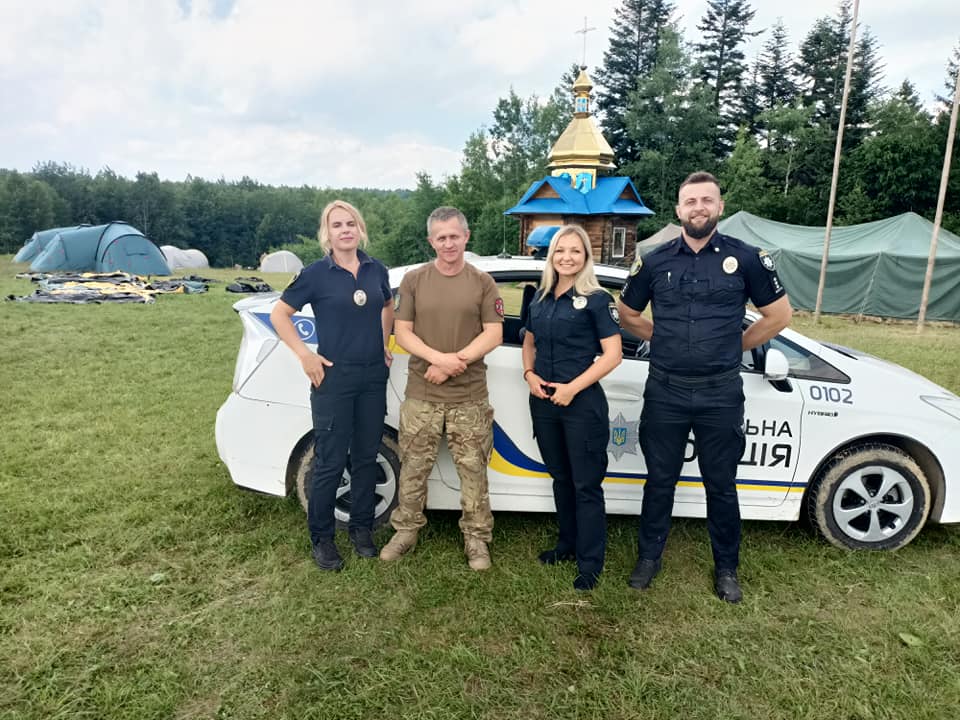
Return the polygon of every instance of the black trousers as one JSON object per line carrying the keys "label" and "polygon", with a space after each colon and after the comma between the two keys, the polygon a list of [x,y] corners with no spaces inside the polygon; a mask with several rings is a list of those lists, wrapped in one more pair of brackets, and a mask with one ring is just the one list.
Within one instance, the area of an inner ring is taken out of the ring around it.
{"label": "black trousers", "polygon": [[606,539],[606,517],[602,484],[607,468],[607,445],[609,437],[608,404],[600,384],[594,384],[578,394],[568,407],[555,406],[549,401],[530,396],[530,408],[535,438],[546,468],[552,477],[559,536],[556,548],[563,553],[575,553],[579,572],[583,575],[599,576],[604,564]]}
{"label": "black trousers", "polygon": [[716,570],[734,570],[738,567],[741,532],[740,514],[736,485],[737,466],[745,447],[742,378],[738,375],[716,386],[697,388],[684,387],[650,376],[646,384],[639,430],[640,442],[648,472],[644,490],[638,536],[639,558],[658,560],[664,549],[670,527],[676,485],[679,480],[690,431],[694,433],[698,461],[706,493],[708,525]]}
{"label": "black trousers", "polygon": [[312,543],[333,538],[335,530],[334,508],[349,453],[350,463],[350,528],[371,528],[373,524],[377,473],[376,459],[382,435],[386,406],[386,386],[389,369],[381,362],[368,364],[351,364],[339,362],[325,369],[325,378],[320,387],[311,389],[311,406],[314,429],[314,458],[308,507],[308,526]]}

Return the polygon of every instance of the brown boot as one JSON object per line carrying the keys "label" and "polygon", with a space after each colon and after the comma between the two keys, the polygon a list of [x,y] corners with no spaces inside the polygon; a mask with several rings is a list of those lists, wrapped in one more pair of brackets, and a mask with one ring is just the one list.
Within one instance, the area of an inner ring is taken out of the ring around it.
{"label": "brown boot", "polygon": [[470,568],[477,571],[489,569],[491,566],[491,561],[489,551],[486,542],[474,536],[465,536],[464,545],[464,549],[468,562]]}
{"label": "brown boot", "polygon": [[411,531],[407,530],[398,530],[385,546],[381,549],[379,557],[384,561],[391,561],[396,560],[413,550],[416,545],[418,534],[416,530]]}

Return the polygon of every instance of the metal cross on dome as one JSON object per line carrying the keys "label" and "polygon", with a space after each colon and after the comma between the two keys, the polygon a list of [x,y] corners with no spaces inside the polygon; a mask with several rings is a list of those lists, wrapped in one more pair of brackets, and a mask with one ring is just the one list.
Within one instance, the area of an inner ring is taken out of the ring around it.
{"label": "metal cross on dome", "polygon": [[583,49],[581,66],[586,67],[585,57],[586,51],[586,36],[588,32],[596,30],[596,27],[587,27],[587,18],[585,15],[584,20],[584,25],[582,29],[575,31],[575,34],[583,34]]}

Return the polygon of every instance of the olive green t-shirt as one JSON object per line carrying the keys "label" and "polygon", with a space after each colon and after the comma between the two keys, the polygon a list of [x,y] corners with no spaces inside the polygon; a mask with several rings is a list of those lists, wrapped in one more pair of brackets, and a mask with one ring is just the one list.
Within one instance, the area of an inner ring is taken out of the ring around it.
{"label": "olive green t-shirt", "polygon": [[[496,284],[492,277],[469,263],[455,276],[445,276],[430,262],[406,274],[401,280],[395,318],[402,321],[413,321],[413,332],[428,346],[440,352],[457,352],[465,347],[482,332],[483,323],[503,322],[503,307]],[[429,382],[423,377],[430,364],[423,359],[411,354],[406,389],[406,397],[435,402],[460,402],[485,400],[488,396],[486,382],[486,366],[482,359],[470,364],[465,372],[438,385]]]}

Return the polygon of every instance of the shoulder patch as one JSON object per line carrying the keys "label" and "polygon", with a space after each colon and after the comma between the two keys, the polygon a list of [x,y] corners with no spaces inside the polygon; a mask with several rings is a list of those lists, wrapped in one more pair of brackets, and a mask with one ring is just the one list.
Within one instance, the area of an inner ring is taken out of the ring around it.
{"label": "shoulder patch", "polygon": [[631,266],[629,273],[630,276],[635,276],[640,270],[642,266],[642,258],[638,256]]}
{"label": "shoulder patch", "polygon": [[759,259],[762,266],[767,270],[771,272],[775,271],[776,267],[775,262],[772,256],[765,250],[759,250]]}
{"label": "shoulder patch", "polygon": [[620,322],[620,318],[617,306],[615,302],[610,302],[608,306],[608,310],[611,318],[618,326]]}
{"label": "shoulder patch", "polygon": [[495,301],[495,311],[502,319],[504,316],[504,304],[502,298],[498,297]]}
{"label": "shoulder patch", "polygon": [[401,296],[399,290],[397,290],[394,295],[394,307],[395,311],[400,309]]}

